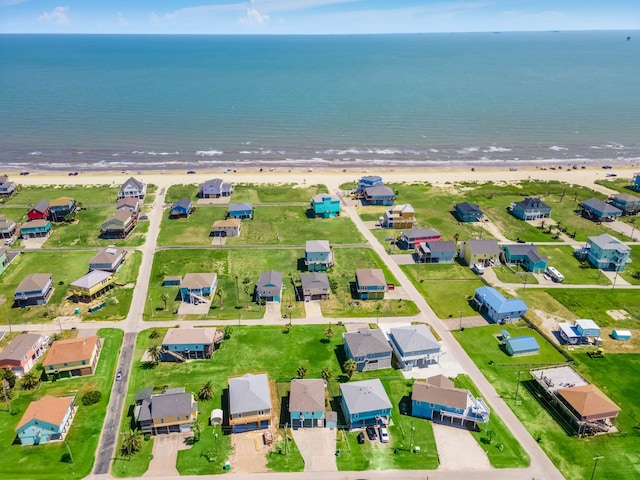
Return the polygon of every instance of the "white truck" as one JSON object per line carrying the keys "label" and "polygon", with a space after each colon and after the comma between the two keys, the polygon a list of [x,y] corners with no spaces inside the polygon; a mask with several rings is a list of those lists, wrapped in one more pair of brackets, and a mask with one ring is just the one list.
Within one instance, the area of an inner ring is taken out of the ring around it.
{"label": "white truck", "polygon": [[546,275],[550,277],[553,281],[558,283],[562,283],[564,279],[564,275],[559,272],[558,270],[551,266],[548,266],[546,270]]}

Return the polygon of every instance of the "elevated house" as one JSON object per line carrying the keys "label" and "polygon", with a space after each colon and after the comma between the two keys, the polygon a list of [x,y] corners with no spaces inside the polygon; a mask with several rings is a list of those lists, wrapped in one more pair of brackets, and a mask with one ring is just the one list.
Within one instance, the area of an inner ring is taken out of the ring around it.
{"label": "elevated house", "polygon": [[114,273],[118,270],[125,260],[126,256],[126,250],[113,246],[109,246],[99,250],[89,262],[89,270],[101,270]]}
{"label": "elevated house", "polygon": [[410,249],[415,249],[420,245],[426,242],[440,241],[441,237],[440,232],[432,228],[412,228],[412,229],[401,232],[399,241],[398,242],[398,246],[403,249],[409,250]]}
{"label": "elevated house", "polygon": [[391,328],[388,335],[390,344],[400,368],[404,370],[410,370],[415,367],[423,368],[429,365],[438,363],[441,353],[441,348],[440,344],[431,332],[428,326],[423,324],[417,324],[408,326]]}
{"label": "elevated house", "polygon": [[53,291],[53,278],[51,274],[45,273],[35,273],[27,276],[21,281],[16,290],[14,296],[14,300],[18,307],[24,307],[38,305],[45,305],[48,301]]}
{"label": "elevated house", "polygon": [[135,227],[137,223],[137,216],[127,209],[122,209],[117,211],[107,218],[101,225],[101,232],[100,234],[101,238],[110,239],[125,239]]}
{"label": "elevated house", "polygon": [[146,183],[140,180],[130,177],[122,184],[119,190],[118,195],[118,200],[126,198],[133,198],[143,200],[146,194],[147,188]]}
{"label": "elevated house", "polygon": [[453,263],[457,253],[456,241],[428,241],[419,244],[415,250],[415,258],[417,263]]}
{"label": "elevated house", "polygon": [[418,380],[414,383],[411,395],[411,416],[429,419],[437,422],[454,424],[464,426],[470,422],[474,428],[477,423],[488,423],[491,410],[481,398],[473,396],[470,391],[454,387],[454,382],[442,375],[437,375],[428,378],[424,381]]}
{"label": "elevated house", "polygon": [[212,357],[217,345],[221,342],[221,336],[215,328],[169,328],[161,344],[161,360],[167,362],[183,362],[187,360],[194,360],[209,359]]}
{"label": "elevated house", "polygon": [[76,210],[76,203],[74,199],[69,197],[64,196],[50,201],[50,212],[49,216],[52,221],[57,222],[64,221],[67,216],[73,214]]}
{"label": "elevated house", "polygon": [[127,210],[133,214],[138,215],[141,201],[137,198],[127,197],[126,198],[122,198],[117,201],[116,206],[116,210]]}
{"label": "elevated house", "polygon": [[492,265],[499,264],[499,258],[501,250],[496,240],[486,240],[470,239],[463,243],[460,256],[464,258],[465,263],[470,266],[476,263],[486,267]]}
{"label": "elevated house", "polygon": [[65,340],[58,340],[53,342],[43,362],[44,371],[47,375],[56,374],[67,372],[69,376],[84,376],[93,374],[97,366],[100,354],[102,343],[98,336],[81,337]]}
{"label": "elevated house", "polygon": [[507,244],[502,246],[504,264],[520,266],[524,271],[535,273],[543,272],[547,269],[548,259],[545,257],[540,256],[535,245],[531,244]]}
{"label": "elevated house", "polygon": [[386,186],[375,186],[373,187],[369,187],[365,189],[362,195],[362,201],[363,205],[376,205],[389,206],[393,205],[395,198],[395,194],[392,189]]}
{"label": "elevated house", "polygon": [[592,198],[586,201],[585,201],[580,204],[582,216],[593,221],[612,221],[617,217],[621,216],[623,212],[622,210],[608,203],[596,198]]}
{"label": "elevated house", "polygon": [[636,191],[640,191],[640,173],[635,173],[633,179],[628,187],[632,190]]}
{"label": "elevated house", "polygon": [[265,429],[269,427],[271,423],[272,411],[271,391],[267,374],[246,374],[240,377],[229,378],[228,382],[229,390],[229,425],[233,433],[237,433],[254,430]]}
{"label": "elevated house", "polygon": [[241,232],[241,220],[236,218],[227,218],[227,219],[215,221],[212,226],[212,235],[215,237],[239,237]]}
{"label": "elevated house", "polygon": [[51,233],[52,229],[51,222],[48,220],[41,219],[43,220],[33,220],[21,225],[20,233],[23,239],[38,238],[48,237]]}
{"label": "elevated house", "polygon": [[30,208],[27,214],[29,220],[46,220],[49,218],[50,210],[50,204],[48,200],[43,199],[38,201],[35,205]]}
{"label": "elevated house", "polygon": [[357,195],[359,194],[363,194],[365,189],[371,187],[382,186],[384,185],[383,181],[381,177],[376,175],[367,175],[359,179],[354,193]]}
{"label": "elevated house", "polygon": [[623,271],[631,261],[630,256],[631,252],[631,248],[616,238],[608,234],[600,234],[602,235],[588,237],[586,245],[575,252],[576,256],[581,259],[585,259],[593,266],[599,269],[611,271]]}
{"label": "elevated house", "polygon": [[283,286],[283,273],[272,270],[269,271],[261,273],[259,279],[256,283],[255,288],[255,297],[256,301],[277,302],[281,301]]}
{"label": "elevated house", "polygon": [[628,194],[624,193],[620,193],[612,197],[610,201],[613,206],[621,210],[623,215],[635,215],[640,213],[640,198],[633,195]]}
{"label": "elevated house", "polygon": [[213,198],[228,197],[232,195],[234,189],[233,185],[229,182],[225,182],[219,178],[215,178],[204,182],[199,185],[198,198]]}
{"label": "elevated house", "polygon": [[185,392],[185,387],[173,388],[166,387],[162,393],[152,394],[152,389],[140,389],[136,394],[136,404],[134,408],[134,417],[141,431],[153,435],[186,432],[191,431],[191,426],[198,416],[198,404],[191,392]]}
{"label": "elevated house", "polygon": [[237,203],[233,204],[229,204],[228,207],[227,218],[245,219],[252,219],[254,212],[253,205],[250,203]]}
{"label": "elevated house", "polygon": [[551,207],[543,202],[539,197],[528,197],[523,200],[512,204],[509,211],[516,217],[526,221],[546,218],[550,218]]}
{"label": "elevated house", "polygon": [[502,324],[518,320],[525,314],[528,309],[526,305],[522,300],[514,298],[507,299],[502,294],[492,287],[484,286],[476,289],[473,301],[478,311],[486,317],[491,322]]}
{"label": "elevated house", "polygon": [[343,333],[343,341],[346,358],[355,360],[357,367],[357,371],[377,370],[391,367],[392,354],[393,350],[384,334],[380,329],[361,328],[356,332],[347,332]]}
{"label": "elevated house", "polygon": [[383,228],[400,229],[412,229],[417,226],[417,220],[415,217],[415,209],[409,204],[395,205],[390,209],[385,211],[380,223]]}
{"label": "elevated house", "polygon": [[341,403],[345,419],[349,429],[360,428],[370,425],[375,425],[388,424],[390,418],[392,405],[380,380],[376,378],[368,380],[345,383],[340,383],[341,399]]}
{"label": "elevated house", "polygon": [[183,278],[180,287],[180,294],[183,302],[197,304],[201,302],[209,303],[214,296],[217,285],[217,273],[187,273]]}
{"label": "elevated house", "polygon": [[462,222],[475,222],[479,221],[483,217],[483,213],[478,205],[474,203],[467,202],[463,202],[455,205],[455,213],[458,220]]}
{"label": "elevated house", "polygon": [[596,339],[600,337],[601,331],[600,327],[591,319],[578,319],[574,323],[566,322],[558,322],[558,332],[560,337],[564,343],[574,345],[586,344],[589,343],[591,338]]}
{"label": "elevated house", "polygon": [[70,284],[70,294],[75,297],[77,301],[83,301],[90,302],[104,293],[108,290],[113,287],[114,281],[113,273],[108,271],[100,270],[91,270],[91,271]]}
{"label": "elevated house", "polygon": [[[558,398],[577,420],[578,426],[581,422],[610,424],[618,415],[621,409],[612,401],[599,389],[593,384],[558,389],[557,394]],[[602,428],[608,430],[608,426],[603,424]]]}
{"label": "elevated house", "polygon": [[0,213],[0,238],[4,239],[11,238],[15,237],[18,231],[18,225],[15,221],[8,218],[4,215]]}
{"label": "elevated house", "polygon": [[338,196],[331,194],[319,194],[312,197],[311,202],[311,207],[315,216],[323,218],[333,218],[340,215],[341,206],[341,202]]}
{"label": "elevated house", "polygon": [[42,335],[33,333],[24,333],[17,336],[10,341],[0,353],[0,369],[10,369],[20,379],[24,374],[29,372],[42,356],[48,347],[48,341]]}
{"label": "elevated house", "polygon": [[305,302],[316,300],[327,300],[329,297],[331,289],[327,274],[323,272],[313,272],[309,273],[304,273],[300,274],[301,288],[302,297]]}
{"label": "elevated house", "polygon": [[9,197],[14,193],[16,186],[16,182],[9,181],[9,177],[3,174],[0,178],[0,196],[4,196]]}
{"label": "elevated house", "polygon": [[172,206],[170,210],[170,218],[188,218],[194,210],[193,204],[188,198],[183,198],[176,201]]}
{"label": "elevated house", "polygon": [[305,247],[305,265],[310,272],[320,272],[325,271],[334,265],[334,257],[328,240],[307,240]]}
{"label": "elevated house", "polygon": [[510,356],[521,356],[539,354],[539,346],[534,336],[520,336],[518,337],[509,337],[503,340],[506,353]]}
{"label": "elevated house", "polygon": [[75,412],[75,396],[57,397],[46,395],[41,398],[31,402],[24,413],[16,428],[17,437],[22,445],[38,445],[61,440],[63,439],[71,425]]}
{"label": "elevated house", "polygon": [[388,289],[388,287],[384,276],[384,272],[380,269],[357,269],[355,276],[355,285],[358,296],[361,300],[385,299],[383,298]]}
{"label": "elevated house", "polygon": [[311,428],[324,426],[325,410],[325,388],[324,381],[320,379],[293,379],[290,384],[289,402],[290,424],[292,428]]}

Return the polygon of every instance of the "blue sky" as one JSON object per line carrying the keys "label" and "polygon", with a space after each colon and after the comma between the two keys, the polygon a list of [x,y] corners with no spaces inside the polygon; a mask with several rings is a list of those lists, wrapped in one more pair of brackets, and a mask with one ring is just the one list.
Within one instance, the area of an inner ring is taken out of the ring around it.
{"label": "blue sky", "polygon": [[0,33],[114,33],[273,34],[397,33],[432,32],[563,30],[613,29],[630,30],[640,29],[640,0],[471,0],[449,1],[424,0],[142,0],[0,0]]}

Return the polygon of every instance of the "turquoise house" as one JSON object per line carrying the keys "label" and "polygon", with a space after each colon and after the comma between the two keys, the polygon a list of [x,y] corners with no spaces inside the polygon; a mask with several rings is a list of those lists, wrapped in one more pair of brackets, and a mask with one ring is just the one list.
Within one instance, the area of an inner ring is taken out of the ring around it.
{"label": "turquoise house", "polygon": [[484,315],[491,321],[495,323],[503,324],[510,321],[516,321],[526,313],[528,308],[522,300],[514,298],[507,299],[502,294],[492,287],[484,286],[476,289],[473,301],[476,305],[479,312]]}
{"label": "turquoise house", "polygon": [[252,204],[248,203],[237,203],[235,204],[229,204],[228,208],[228,212],[227,216],[230,218],[243,219],[253,219],[253,208]]}
{"label": "turquoise house", "polygon": [[468,202],[461,202],[463,203],[456,204],[455,207],[456,216],[460,222],[478,222],[483,215],[483,213],[480,208],[477,204]]}
{"label": "turquoise house", "polygon": [[599,269],[611,271],[623,271],[627,264],[631,262],[630,256],[631,252],[631,248],[616,238],[608,234],[602,234],[598,236],[588,237],[587,243],[582,249],[577,251],[576,254],[579,258],[585,258],[590,264]]}
{"label": "turquoise house", "polygon": [[165,361],[182,362],[186,360],[190,360],[207,359],[211,358],[215,350],[217,329],[213,328],[169,328],[161,344],[161,360]]}
{"label": "turquoise house", "polygon": [[547,269],[548,259],[540,256],[534,244],[509,244],[502,246],[505,263],[512,265],[519,265],[524,271],[535,273],[542,272]]}
{"label": "turquoise house", "polygon": [[519,337],[510,337],[505,339],[504,342],[505,349],[508,355],[513,356],[517,356],[537,354],[539,351],[539,346],[535,338],[531,336],[521,336]]}
{"label": "turquoise house", "polygon": [[341,403],[343,409],[344,417],[349,429],[360,428],[370,425],[388,424],[391,412],[392,405],[380,380],[374,379],[340,384],[340,389],[342,398]]}
{"label": "turquoise house", "polygon": [[327,271],[334,264],[333,253],[330,247],[329,241],[323,240],[307,240],[305,247],[305,264],[308,271],[312,272]]}
{"label": "turquoise house", "polygon": [[22,445],[37,445],[63,439],[67,431],[71,424],[74,414],[75,396],[57,397],[47,395],[30,403],[22,417],[16,428],[17,435]]}
{"label": "turquoise house", "polygon": [[290,388],[289,402],[290,422],[292,428],[312,428],[324,426],[325,410],[325,390],[324,381],[320,379],[295,379],[291,381]]}
{"label": "turquoise house", "polygon": [[319,194],[312,197],[311,206],[316,217],[327,218],[332,218],[339,216],[341,207],[340,198],[335,195],[329,194]]}
{"label": "turquoise house", "polygon": [[50,234],[51,230],[51,225],[50,221],[46,220],[32,220],[22,225],[20,230],[22,238],[26,239],[36,237],[44,237]]}

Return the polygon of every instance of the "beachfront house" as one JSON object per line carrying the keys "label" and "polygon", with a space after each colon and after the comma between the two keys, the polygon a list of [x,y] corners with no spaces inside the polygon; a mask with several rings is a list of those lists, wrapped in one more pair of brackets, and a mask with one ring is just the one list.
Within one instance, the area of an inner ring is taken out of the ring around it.
{"label": "beachfront house", "polygon": [[632,190],[636,191],[640,191],[640,173],[635,173],[633,179],[628,187]]}
{"label": "beachfront house", "polygon": [[504,346],[506,353],[510,356],[521,356],[538,354],[539,350],[539,346],[534,336],[521,336],[519,337],[509,337],[504,339]]}
{"label": "beachfront house", "polygon": [[340,384],[341,398],[343,413],[349,429],[362,428],[368,425],[385,425],[389,423],[392,405],[380,380],[376,379],[365,380]]}
{"label": "beachfront house", "polygon": [[14,300],[18,307],[23,307],[39,305],[45,305],[48,301],[53,291],[53,278],[51,274],[45,273],[35,273],[27,276],[22,280],[15,291]]}
{"label": "beachfront house", "polygon": [[383,332],[379,329],[373,329],[367,327],[358,329],[356,332],[347,332],[343,333],[343,344],[346,358],[354,360],[357,366],[357,371],[377,370],[391,367],[392,354],[393,350]]}
{"label": "beachfront house", "polygon": [[2,175],[0,178],[0,196],[4,196],[9,197],[14,193],[16,187],[16,183],[9,180],[7,175]]}
{"label": "beachfront house", "polygon": [[116,210],[127,210],[133,214],[138,215],[140,207],[140,203],[141,203],[139,199],[130,197],[119,199],[116,203]]}
{"label": "beachfront house", "polygon": [[228,378],[229,404],[229,423],[232,433],[237,433],[268,428],[271,424],[272,406],[271,393],[268,376],[264,374],[246,374],[239,377]]}
{"label": "beachfront house", "polygon": [[228,207],[227,218],[245,219],[252,219],[254,214],[253,207],[252,203],[237,203],[233,204],[229,204]]}
{"label": "beachfront house", "polygon": [[184,387],[172,388],[166,387],[162,393],[154,394],[152,388],[139,389],[135,395],[134,417],[142,433],[151,435],[190,432],[192,424],[197,421],[198,413],[198,403],[191,392],[186,392]]}
{"label": "beachfront house", "polygon": [[327,274],[323,272],[313,272],[309,273],[304,273],[300,274],[301,290],[303,299],[306,302],[314,300],[327,300],[329,297],[331,289]]}
{"label": "beachfront house", "polygon": [[76,210],[76,203],[74,199],[69,197],[63,196],[50,201],[50,212],[49,216],[52,221],[56,222],[65,221],[65,217],[72,215]]}
{"label": "beachfront house", "polygon": [[502,257],[505,263],[509,265],[513,265],[521,267],[524,271],[528,272],[537,273],[544,272],[547,267],[548,259],[545,257],[540,256],[535,245],[531,244],[507,244],[502,246],[503,253]]}
{"label": "beachfront house", "polygon": [[438,362],[442,352],[440,344],[432,333],[429,327],[424,324],[417,324],[408,326],[391,328],[388,333],[389,341],[396,359],[400,368],[404,370],[410,370],[415,367],[419,368],[423,368]]}
{"label": "beachfront house", "polygon": [[384,299],[385,292],[389,289],[384,276],[384,272],[380,269],[357,269],[355,276],[355,285],[358,296],[361,300],[371,300]]}
{"label": "beachfront house", "polygon": [[99,250],[91,259],[89,262],[89,270],[101,270],[114,273],[120,268],[126,257],[126,250],[113,246],[109,246]]}
{"label": "beachfront house", "polygon": [[21,226],[20,233],[23,239],[28,240],[26,239],[35,238],[48,237],[52,231],[52,227],[50,221],[42,219],[44,220],[33,220],[26,223]]}
{"label": "beachfront house", "polygon": [[470,239],[463,243],[461,250],[461,257],[463,257],[467,265],[471,266],[475,264],[479,264],[483,266],[491,266],[499,263],[499,257],[501,252],[497,240],[486,240]]}
{"label": "beachfront house", "polygon": [[594,198],[588,200],[581,203],[580,204],[582,216],[593,221],[603,222],[604,221],[612,221],[623,214],[622,210],[604,201]]}
{"label": "beachfront house", "polygon": [[305,265],[308,271],[312,272],[317,271],[325,271],[334,265],[334,257],[328,240],[307,240],[305,246]]}
{"label": "beachfront house", "polygon": [[456,241],[428,241],[419,244],[415,251],[415,258],[417,263],[453,263],[457,253]]}
{"label": "beachfront house", "polygon": [[91,270],[91,271],[70,284],[70,294],[75,297],[77,302],[82,301],[89,302],[103,294],[108,290],[113,287],[115,279],[112,272],[100,270]]}
{"label": "beachfront house", "polygon": [[375,186],[366,188],[362,196],[362,205],[376,205],[389,206],[393,205],[395,199],[395,195],[392,189],[386,186]]}
{"label": "beachfront house", "polygon": [[624,215],[634,215],[640,212],[640,198],[629,194],[621,193],[616,195],[611,198],[611,204],[622,211]]}
{"label": "beachfront house", "polygon": [[526,221],[546,218],[550,218],[551,207],[543,202],[539,197],[528,197],[523,200],[512,204],[509,211],[516,217]]}
{"label": "beachfront house", "polygon": [[324,426],[325,408],[325,387],[323,379],[293,379],[290,384],[289,403],[290,424],[292,428],[311,428]]}
{"label": "beachfront house", "polygon": [[333,218],[340,215],[341,206],[341,202],[338,196],[331,194],[317,194],[311,198],[311,207],[315,217],[326,218]]}
{"label": "beachfront house", "polygon": [[368,175],[364,176],[358,180],[356,188],[354,192],[356,195],[363,194],[366,188],[374,187],[378,186],[382,186],[384,185],[383,181],[381,177],[376,175]]}
{"label": "beachfront house", "polygon": [[125,239],[135,227],[137,223],[137,216],[127,209],[121,209],[110,215],[101,225],[100,237],[106,239]]}
{"label": "beachfront house", "polygon": [[161,361],[168,362],[183,362],[187,360],[193,360],[210,359],[216,348],[216,343],[220,342],[217,336],[217,328],[169,328],[161,344]]}
{"label": "beachfront house", "polygon": [[142,200],[146,196],[147,187],[146,183],[140,180],[130,177],[122,184],[119,190],[118,195],[118,200],[126,198],[134,198]]}
{"label": "beachfront house", "polygon": [[194,210],[191,200],[183,198],[176,201],[172,206],[170,210],[170,218],[188,218]]}
{"label": "beachfront house", "polygon": [[578,319],[574,323],[566,322],[558,322],[558,332],[561,339],[566,343],[572,345],[577,345],[589,343],[591,338],[596,339],[600,337],[601,331],[600,327],[591,319]]}
{"label": "beachfront house", "polygon": [[455,388],[453,382],[443,375],[435,375],[423,380],[415,381],[411,395],[411,416],[428,419],[434,421],[464,426],[468,421],[474,429],[477,423],[488,423],[490,414],[490,410],[486,403],[479,397],[474,397],[471,392],[465,389]]}
{"label": "beachfront house", "polygon": [[202,302],[210,303],[214,295],[218,280],[216,273],[187,273],[182,280],[180,287],[180,293],[182,301],[183,302],[195,304]]}
{"label": "beachfront house", "polygon": [[8,218],[4,215],[0,213],[0,238],[3,239],[13,238],[17,234],[18,224],[13,220]]}
{"label": "beachfront house", "polygon": [[440,232],[432,228],[411,228],[413,229],[401,232],[398,242],[399,247],[406,250],[413,249],[426,242],[440,241],[441,237]]}
{"label": "beachfront house", "polygon": [[586,245],[575,252],[576,256],[581,259],[586,259],[590,264],[596,268],[609,271],[623,271],[628,263],[631,263],[630,255],[631,253],[631,248],[616,238],[608,234],[600,234],[602,235],[588,237]]}
{"label": "beachfront house", "polygon": [[0,353],[0,369],[9,369],[19,378],[30,371],[40,359],[48,347],[48,340],[40,334],[32,333],[23,333],[12,339],[4,348]]}
{"label": "beachfront house", "polygon": [[263,301],[270,302],[279,302],[281,301],[283,286],[283,276],[281,272],[277,272],[273,270],[269,270],[269,271],[261,273],[258,281],[256,282],[254,295],[257,302]]}
{"label": "beachfront house", "polygon": [[50,204],[48,200],[42,200],[38,201],[35,205],[30,208],[27,214],[29,220],[46,220],[49,218],[50,210]]}
{"label": "beachfront house", "polygon": [[409,204],[395,205],[390,209],[385,211],[380,223],[383,228],[400,229],[412,229],[417,226],[417,221],[415,217],[415,209]]}
{"label": "beachfront house", "polygon": [[464,222],[476,222],[481,220],[483,213],[478,205],[474,203],[467,202],[463,202],[455,205],[455,215],[459,221]]}
{"label": "beachfront house", "polygon": [[518,320],[527,312],[528,308],[522,300],[514,298],[507,299],[502,294],[492,287],[484,286],[476,289],[473,301],[477,310],[491,322],[503,324],[509,322],[513,322]]}
{"label": "beachfront house", "polygon": [[234,189],[233,185],[229,182],[225,182],[219,178],[215,178],[204,182],[199,185],[198,196],[200,198],[213,198],[228,197],[232,195]]}
{"label": "beachfront house", "polygon": [[99,359],[102,343],[98,336],[94,336],[80,337],[71,339],[54,341],[49,349],[43,364],[44,370],[47,375],[56,374],[66,372],[70,377],[92,375],[95,371]]}
{"label": "beachfront house", "polygon": [[70,427],[77,409],[75,405],[76,396],[55,397],[50,395],[46,395],[41,398],[31,402],[25,411],[15,430],[21,445],[39,445],[64,439]]}
{"label": "beachfront house", "polygon": [[222,220],[217,220],[213,223],[212,228],[212,236],[217,237],[239,237],[241,230],[241,220],[236,218],[229,218]]}

